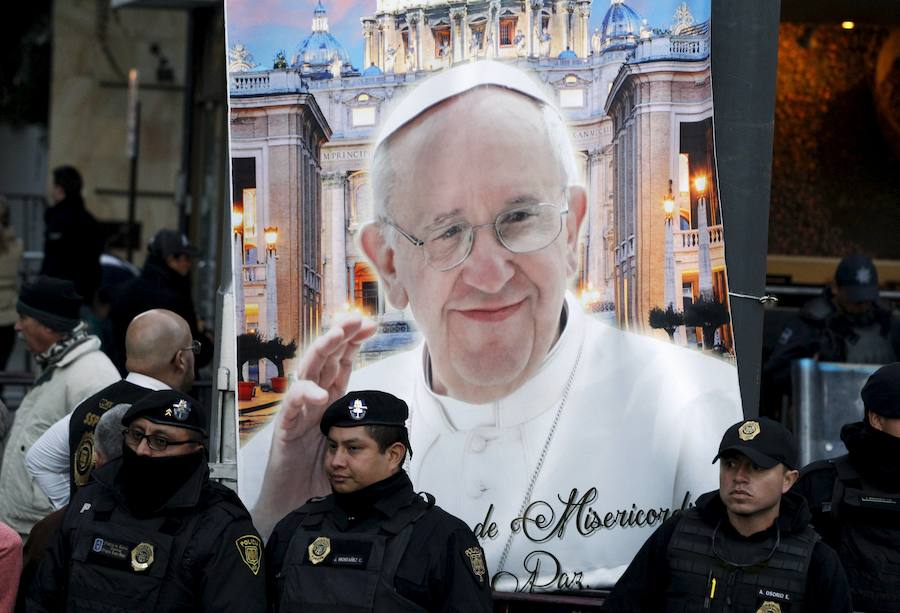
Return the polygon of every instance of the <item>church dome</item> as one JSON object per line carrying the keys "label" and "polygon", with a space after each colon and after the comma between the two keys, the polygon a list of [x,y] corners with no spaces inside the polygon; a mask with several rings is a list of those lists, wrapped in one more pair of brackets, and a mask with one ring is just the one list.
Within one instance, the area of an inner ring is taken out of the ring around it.
{"label": "church dome", "polygon": [[568,48],[563,51],[558,55],[558,59],[577,59],[577,56],[575,52]]}
{"label": "church dome", "polygon": [[303,74],[325,73],[329,72],[336,56],[339,59],[344,70],[352,70],[350,57],[348,52],[330,32],[325,8],[320,0],[314,10],[312,25],[312,33],[301,42],[292,60],[292,67],[299,68]]}
{"label": "church dome", "polygon": [[362,76],[378,76],[382,74],[382,72],[379,67],[373,64],[367,68],[363,71]]}
{"label": "church dome", "polygon": [[611,4],[604,17],[601,26],[601,45],[604,50],[615,49],[634,46],[640,33],[642,20],[637,12],[625,4],[624,0],[611,0]]}

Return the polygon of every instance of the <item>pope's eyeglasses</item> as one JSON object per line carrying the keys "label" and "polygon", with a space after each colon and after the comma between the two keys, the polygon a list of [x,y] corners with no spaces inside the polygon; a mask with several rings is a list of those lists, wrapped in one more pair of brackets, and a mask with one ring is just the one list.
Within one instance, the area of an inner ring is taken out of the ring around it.
{"label": "pope's eyeglasses", "polygon": [[421,247],[427,264],[438,271],[448,271],[463,263],[471,253],[474,242],[475,231],[484,227],[492,227],[500,244],[513,253],[526,253],[540,250],[552,244],[560,234],[562,227],[562,218],[569,210],[550,203],[536,203],[500,212],[492,223],[473,225],[465,220],[456,221],[433,231],[424,239],[417,238],[386,217],[380,218],[380,222],[393,228],[416,247]]}

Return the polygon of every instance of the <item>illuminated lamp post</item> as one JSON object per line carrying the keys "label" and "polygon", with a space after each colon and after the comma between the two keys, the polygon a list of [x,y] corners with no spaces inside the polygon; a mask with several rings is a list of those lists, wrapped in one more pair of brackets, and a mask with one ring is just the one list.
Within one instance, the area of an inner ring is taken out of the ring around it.
{"label": "illuminated lamp post", "polygon": [[663,201],[663,208],[666,216],[665,221],[665,232],[664,239],[665,243],[664,268],[664,303],[667,308],[671,306],[675,310],[678,293],[675,284],[675,277],[674,236],[674,219],[673,215],[675,207],[675,199],[672,190],[672,179],[669,180],[668,192]]}
{"label": "illuminated lamp post", "polygon": [[233,256],[232,254],[233,268],[235,301],[236,319],[236,335],[246,333],[245,295],[244,297],[243,280],[244,254],[243,253],[243,212],[235,206],[232,210],[233,244]]}
{"label": "illuminated lamp post", "polygon": [[277,319],[277,290],[276,267],[276,246],[278,235],[278,228],[273,226],[264,228],[264,236],[266,248],[266,276],[267,326],[267,340],[274,339],[277,335],[278,324]]}
{"label": "illuminated lamp post", "polygon": [[698,197],[697,213],[698,217],[698,256],[700,297],[709,300],[713,299],[713,291],[710,252],[710,239],[707,220],[707,206],[706,199],[707,177],[699,174],[694,180],[694,187]]}

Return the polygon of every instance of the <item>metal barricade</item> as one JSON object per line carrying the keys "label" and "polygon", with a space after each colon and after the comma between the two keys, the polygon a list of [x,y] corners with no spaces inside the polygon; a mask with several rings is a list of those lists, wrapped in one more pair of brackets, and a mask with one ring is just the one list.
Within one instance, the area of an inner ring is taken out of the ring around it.
{"label": "metal barricade", "polygon": [[870,375],[881,366],[877,365],[834,363],[807,358],[794,361],[792,365],[792,375],[794,411],[785,417],[786,425],[791,428],[798,440],[801,466],[814,461],[844,455],[847,451],[839,436],[843,424],[859,421],[863,418],[863,406],[860,396],[861,389]]}

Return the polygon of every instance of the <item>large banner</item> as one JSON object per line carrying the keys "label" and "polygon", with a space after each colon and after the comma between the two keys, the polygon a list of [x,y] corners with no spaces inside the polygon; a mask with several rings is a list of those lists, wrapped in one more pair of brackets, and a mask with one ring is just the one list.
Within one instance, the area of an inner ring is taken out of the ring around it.
{"label": "large banner", "polygon": [[502,591],[576,590],[611,586],[647,537],[666,519],[718,485],[718,467],[711,463],[724,430],[742,417],[730,321],[722,210],[718,196],[712,125],[709,0],[622,2],[403,2],[269,2],[264,14],[252,0],[227,0],[235,264],[236,268],[240,430],[239,491],[264,536],[278,520],[311,497],[331,492],[322,468],[325,444],[317,423],[326,406],[349,390],[388,390],[409,403],[412,456],[405,467],[415,485],[473,528],[485,551],[493,586]]}

